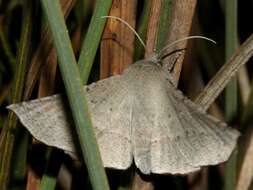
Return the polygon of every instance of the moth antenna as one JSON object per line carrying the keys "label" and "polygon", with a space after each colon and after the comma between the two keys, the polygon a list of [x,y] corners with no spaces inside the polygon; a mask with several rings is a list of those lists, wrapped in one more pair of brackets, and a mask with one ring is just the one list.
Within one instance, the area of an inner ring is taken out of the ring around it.
{"label": "moth antenna", "polygon": [[109,18],[117,20],[121,22],[127,26],[135,35],[138,39],[144,48],[145,50],[146,48],[145,44],[139,35],[133,27],[128,23],[122,19],[118,17],[114,16],[103,16],[100,18]]}
{"label": "moth antenna", "polygon": [[190,36],[186,37],[179,39],[175,41],[170,44],[169,44],[163,48],[162,49],[158,54],[157,58],[158,57],[159,60],[163,55],[163,53],[164,51],[177,43],[179,43],[179,42],[191,39],[203,39],[211,42],[215,44],[216,44],[216,41],[213,40],[209,38],[202,36]]}

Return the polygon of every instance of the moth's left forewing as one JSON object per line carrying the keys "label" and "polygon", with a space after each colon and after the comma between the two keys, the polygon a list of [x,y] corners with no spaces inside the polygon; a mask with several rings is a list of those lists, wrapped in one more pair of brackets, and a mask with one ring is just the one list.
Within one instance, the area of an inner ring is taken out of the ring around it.
{"label": "moth's left forewing", "polygon": [[168,81],[168,95],[173,106],[176,111],[179,120],[181,125],[180,125],[183,130],[182,136],[177,139],[177,146],[182,155],[186,159],[188,164],[194,167],[199,167],[209,165],[214,165],[226,161],[228,159],[235,147],[239,136],[239,132],[237,130],[227,126],[224,122],[222,122],[210,115],[206,113],[197,105],[186,97],[178,90]]}
{"label": "moth's left forewing", "polygon": [[73,130],[71,124],[72,120],[69,115],[67,107],[65,106],[64,99],[61,95],[56,95],[38,99],[24,102],[17,104],[13,104],[7,107],[7,108],[11,110],[16,114],[23,125],[36,139],[40,141],[49,146],[52,146],[63,150],[75,154],[75,147],[73,141]]}
{"label": "moth's left forewing", "polygon": [[[130,125],[129,123],[131,111],[131,104],[126,87],[120,76],[115,76],[97,82],[84,87],[91,117],[102,159],[105,167],[120,169],[126,169],[132,164],[132,157],[130,137]],[[38,140],[49,146],[52,146],[63,150],[72,155],[76,154],[74,143],[74,140],[77,140],[77,136],[74,136],[75,132],[73,123],[69,109],[64,102],[68,100],[61,95],[52,96],[11,105],[7,108],[14,112],[19,118],[21,122],[30,133]]]}

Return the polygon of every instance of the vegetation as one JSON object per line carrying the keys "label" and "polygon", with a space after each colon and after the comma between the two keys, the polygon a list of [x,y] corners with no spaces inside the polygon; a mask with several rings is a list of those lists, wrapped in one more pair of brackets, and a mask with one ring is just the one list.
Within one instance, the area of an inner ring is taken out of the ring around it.
{"label": "vegetation", "polygon": [[[177,43],[167,50],[168,56],[164,57],[163,62],[171,73],[179,88],[191,99],[204,106],[203,96],[208,97],[208,93],[199,95],[201,91],[226,61],[234,64],[232,58],[236,57],[243,64],[253,55],[251,48],[246,55],[240,45],[248,39],[246,46],[252,47],[252,28],[248,23],[242,22],[250,17],[252,5],[250,0],[240,2],[235,0],[218,1],[174,0],[99,0],[95,1],[87,0],[59,0],[51,1],[12,0],[8,1],[0,1],[0,190],[24,189],[31,190],[105,189],[143,189],[147,190],[158,189],[173,189],[184,190],[188,189],[229,190],[249,190],[253,188],[253,160],[252,105],[253,100],[252,67],[248,64],[241,67],[236,76],[230,82],[226,89],[212,105],[209,110],[211,114],[220,119],[228,122],[230,126],[237,128],[242,134],[236,149],[228,162],[214,166],[203,168],[200,172],[192,173],[186,176],[158,175],[143,175],[133,166],[125,171],[120,171],[103,168],[91,122],[89,116],[87,102],[81,86],[103,78],[122,73],[124,69],[137,60],[150,56],[154,51],[158,52],[166,45],[176,40],[192,35],[201,35],[215,40],[217,45],[198,39]],[[6,106],[10,104],[54,94],[61,92],[67,95],[71,112],[79,139],[81,163],[73,160],[62,151],[49,147],[36,141],[22,126],[13,113],[7,111]],[[117,20],[100,18],[105,15],[116,16],[127,22],[135,29],[146,44],[145,49],[130,29]],[[229,64],[227,71],[233,67]],[[225,76],[218,76],[217,80]]]}

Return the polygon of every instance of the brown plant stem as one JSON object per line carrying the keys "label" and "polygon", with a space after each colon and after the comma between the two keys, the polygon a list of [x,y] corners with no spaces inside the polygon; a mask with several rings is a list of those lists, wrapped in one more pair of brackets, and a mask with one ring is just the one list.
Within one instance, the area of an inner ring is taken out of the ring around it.
{"label": "brown plant stem", "polygon": [[[114,75],[121,74],[125,68],[127,68],[133,62],[134,42],[135,37],[133,32],[125,25],[117,20],[108,18],[107,21],[106,27],[105,27],[101,43],[101,48],[100,71],[100,78],[102,79]],[[137,2],[136,0],[132,0],[128,1],[124,0],[117,1],[113,1],[110,11],[109,15],[118,17],[124,20],[134,28],[135,26],[135,13]]]}
{"label": "brown plant stem", "polygon": [[[177,1],[173,1],[171,17],[170,29],[169,30],[167,38],[167,44],[179,39],[182,38],[189,36],[196,5],[197,0],[187,0],[189,1],[181,0],[175,0]],[[173,70],[172,74],[174,79],[176,83],[178,83],[184,58],[185,52],[182,52],[181,56],[178,58]],[[175,50],[181,49],[185,49],[187,46],[187,41],[183,41],[182,43],[179,43],[173,46],[173,48],[167,49],[165,54],[169,53]],[[166,67],[170,68],[170,60],[173,59],[173,56],[167,56],[163,61],[165,65],[168,65]]]}
{"label": "brown plant stem", "polygon": [[198,96],[195,101],[195,103],[199,104],[202,108],[203,110],[207,110],[214,101],[225,87],[230,80],[237,72],[242,65],[243,65],[252,57],[253,53],[253,33],[242,45],[242,46],[235,51],[235,52],[216,74],[209,82],[204,89]]}

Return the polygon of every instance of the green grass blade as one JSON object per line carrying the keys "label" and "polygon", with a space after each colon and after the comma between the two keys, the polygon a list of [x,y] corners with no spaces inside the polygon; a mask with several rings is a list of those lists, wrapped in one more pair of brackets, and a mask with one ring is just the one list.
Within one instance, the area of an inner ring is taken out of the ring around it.
{"label": "green grass blade", "polygon": [[158,51],[162,49],[166,44],[165,45],[169,29],[169,22],[171,10],[172,2],[172,0],[163,0],[162,3],[160,15],[159,28],[157,39],[156,46],[156,50]]}
{"label": "green grass blade", "polygon": [[44,175],[43,175],[40,186],[40,190],[54,190],[56,186],[57,179],[56,176]]}
{"label": "green grass blade", "polygon": [[[226,61],[232,55],[235,50],[237,46],[237,39],[238,41],[237,34],[237,0],[227,0],[226,3],[226,28],[225,39],[226,43],[225,47]],[[229,83],[227,88],[226,89],[226,107],[225,109],[226,113],[226,117],[228,121],[232,121],[234,119],[237,114],[237,85],[236,78]]]}
{"label": "green grass blade", "polygon": [[[225,16],[226,28],[225,35],[226,47],[225,45],[226,50],[225,55],[226,53],[226,60],[230,57],[236,48],[237,44],[237,0],[226,0],[225,10],[226,14]],[[234,77],[228,85],[225,92],[225,108],[226,118],[228,122],[230,122],[234,120],[238,110],[237,99],[237,81]],[[225,179],[224,190],[234,190],[236,185],[237,173],[237,151],[236,149],[226,164],[225,171]]]}
{"label": "green grass blade", "polygon": [[[0,189],[2,190],[11,189],[7,186],[9,185],[10,173],[12,173],[13,179],[17,179],[20,181],[24,180],[26,169],[27,140],[27,135],[24,135],[17,127],[17,119],[13,112],[9,112],[7,121],[4,127],[1,132],[1,138],[0,142],[3,142],[0,145]],[[24,8],[23,12],[24,16],[23,24],[22,28],[20,44],[18,52],[17,65],[14,78],[14,85],[12,91],[12,98],[11,102],[14,103],[20,102],[22,99],[26,71],[27,66],[30,61],[29,59],[30,55],[30,49],[32,22],[32,1],[28,0],[24,2]],[[17,145],[14,151],[14,143],[16,139],[17,134],[20,135],[20,132],[23,138]],[[12,165],[14,167],[10,170]]]}
{"label": "green grass blade", "polygon": [[[137,32],[141,38],[144,42],[146,41],[146,37],[148,25],[150,12],[151,8],[152,1],[148,0],[145,0],[142,12],[140,16],[139,22],[137,28]],[[140,60],[143,56],[144,52],[144,48],[140,42],[139,39],[136,38],[135,41],[135,48],[134,57],[134,61],[136,61]]]}
{"label": "green grass blade", "polygon": [[83,82],[85,84],[87,83],[90,71],[99,45],[102,34],[106,21],[106,19],[100,17],[108,15],[112,2],[112,0],[97,0],[96,3],[95,9],[90,23],[87,33],[82,46],[80,56],[78,62],[80,70],[80,74]]}
{"label": "green grass blade", "polygon": [[[85,95],[83,89],[82,83],[80,75],[73,52],[67,30],[64,20],[63,15],[61,11],[60,6],[58,1],[44,0],[41,1],[44,14],[45,14],[49,24],[52,34],[54,43],[57,53],[59,59],[59,63],[60,69],[67,94],[75,125],[78,136],[83,157],[86,163],[92,186],[94,190],[99,190],[97,189],[105,190],[109,189],[109,187],[106,176],[103,166],[95,136],[92,127],[90,116],[88,111],[88,107]],[[102,19],[97,21],[102,23]]]}
{"label": "green grass blade", "polygon": [[11,68],[14,70],[16,61],[16,59],[11,50],[11,48],[8,42],[7,36],[6,35],[4,31],[4,28],[0,26],[0,39],[1,45],[3,49],[3,51],[7,57],[8,59],[8,63],[9,63]]}
{"label": "green grass blade", "polygon": [[60,154],[59,153],[60,151],[51,147],[50,147],[47,149],[46,158],[47,161],[45,170],[41,180],[40,187],[39,189],[42,190],[54,190],[56,186],[57,181],[57,177],[62,163],[61,157],[63,156]]}
{"label": "green grass blade", "polygon": [[252,121],[253,111],[253,82],[251,82],[251,89],[249,97],[246,105],[243,111],[241,118],[241,124],[242,126],[246,126],[250,122]]}
{"label": "green grass blade", "polygon": [[77,0],[75,3],[74,9],[75,17],[76,15],[78,25],[82,25],[82,23],[84,20],[84,19],[88,17],[88,15],[90,12],[91,5],[92,1],[90,0]]}

